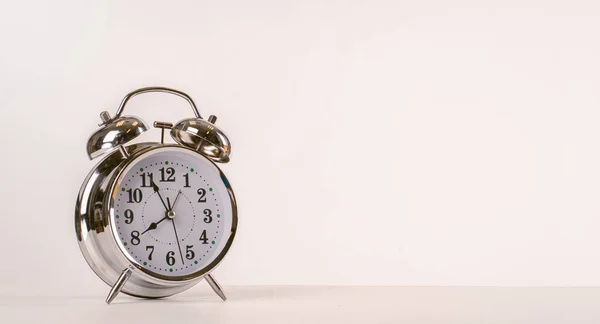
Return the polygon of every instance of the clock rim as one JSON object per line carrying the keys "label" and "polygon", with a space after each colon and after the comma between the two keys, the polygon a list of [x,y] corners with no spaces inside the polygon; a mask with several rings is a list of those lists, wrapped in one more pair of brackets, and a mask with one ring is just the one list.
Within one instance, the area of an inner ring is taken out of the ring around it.
{"label": "clock rim", "polygon": [[[158,279],[170,282],[178,282],[194,280],[204,276],[216,268],[224,258],[228,252],[233,242],[237,229],[238,218],[237,211],[237,204],[233,190],[229,181],[223,172],[214,162],[202,155],[190,149],[176,145],[168,145],[152,146],[136,152],[130,156],[125,163],[121,165],[118,172],[111,183],[108,192],[106,206],[108,207],[107,212],[108,226],[115,245],[119,251],[131,265],[153,279]],[[113,222],[115,212],[114,199],[120,178],[132,167],[134,163],[144,158],[161,152],[162,151],[180,151],[193,156],[199,159],[204,159],[210,163],[218,173],[229,195],[231,206],[232,220],[230,232],[226,242],[222,249],[217,255],[214,260],[200,270],[187,275],[178,276],[178,275],[171,276],[160,274],[145,268],[141,264],[125,251],[115,230]]]}

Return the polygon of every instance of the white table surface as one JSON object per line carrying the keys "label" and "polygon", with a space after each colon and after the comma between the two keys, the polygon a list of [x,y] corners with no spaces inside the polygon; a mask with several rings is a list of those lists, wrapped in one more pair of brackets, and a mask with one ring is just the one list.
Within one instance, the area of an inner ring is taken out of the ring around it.
{"label": "white table surface", "polygon": [[259,286],[225,287],[229,300],[223,303],[207,286],[201,285],[185,293],[170,298],[158,300],[145,300],[119,295],[111,305],[105,305],[103,295],[80,297],[0,297],[0,323],[233,323],[276,323],[280,324],[297,323],[493,323],[600,323],[600,288],[503,288],[481,287],[313,287]]}

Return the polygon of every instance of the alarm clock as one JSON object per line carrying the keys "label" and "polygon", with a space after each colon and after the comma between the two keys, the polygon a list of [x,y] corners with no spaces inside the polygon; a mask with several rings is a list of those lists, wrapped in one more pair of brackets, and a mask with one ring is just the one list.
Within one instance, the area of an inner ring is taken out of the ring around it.
{"label": "alarm clock", "polygon": [[[229,139],[221,129],[215,125],[216,117],[202,118],[192,98],[181,91],[163,87],[149,87],[132,91],[124,97],[113,118],[106,110],[99,115],[102,121],[99,129],[91,135],[87,144],[87,153],[90,159],[102,158],[86,177],[78,195],[75,210],[75,227],[78,244],[86,261],[99,278],[112,287],[106,300],[109,305],[120,292],[137,297],[154,298],[166,297],[189,289],[204,278],[220,298],[226,300],[224,292],[211,273],[227,253],[234,239],[238,222],[235,196],[229,181],[216,163],[229,163],[231,148]],[[175,124],[161,121],[155,121],[153,126],[161,129],[160,142],[129,143],[149,128],[140,117],[122,115],[128,101],[136,95],[158,92],[179,96],[189,102],[195,117],[182,119]],[[175,143],[167,145],[164,138],[165,131],[169,131]]]}

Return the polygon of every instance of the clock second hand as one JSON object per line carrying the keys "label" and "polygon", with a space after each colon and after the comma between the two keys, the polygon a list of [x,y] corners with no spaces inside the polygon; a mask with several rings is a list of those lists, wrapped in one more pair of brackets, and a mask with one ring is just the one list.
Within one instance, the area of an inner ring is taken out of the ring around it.
{"label": "clock second hand", "polygon": [[[174,219],[175,218],[171,219],[175,235],[177,242],[178,247],[180,254],[182,264],[184,264],[184,260],[180,244],[176,227],[174,220]],[[169,211],[173,212],[172,211],[172,207],[170,203],[168,196],[167,198],[167,202],[169,207]],[[175,200],[176,203],[176,201],[179,195],[179,193]],[[178,192],[181,193],[181,192],[182,191]]]}
{"label": "clock second hand", "polygon": [[[179,197],[182,192],[183,191],[179,190],[177,195],[176,196],[172,206],[171,206],[169,202],[169,204],[170,210],[171,211],[173,211],[173,207],[174,208]],[[170,201],[167,199],[168,202]]]}

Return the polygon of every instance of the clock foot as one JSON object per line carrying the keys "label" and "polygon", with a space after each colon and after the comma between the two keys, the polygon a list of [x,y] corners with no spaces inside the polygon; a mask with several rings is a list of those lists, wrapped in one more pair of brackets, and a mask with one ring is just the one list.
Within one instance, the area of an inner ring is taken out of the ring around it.
{"label": "clock foot", "polygon": [[224,301],[228,300],[227,299],[221,287],[211,274],[208,274],[204,277],[208,283],[217,295]]}
{"label": "clock foot", "polygon": [[107,297],[106,302],[108,304],[110,304],[115,298],[119,293],[129,278],[131,276],[132,272],[129,268],[126,268],[121,274],[110,291]]}

